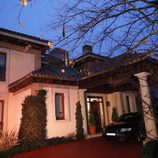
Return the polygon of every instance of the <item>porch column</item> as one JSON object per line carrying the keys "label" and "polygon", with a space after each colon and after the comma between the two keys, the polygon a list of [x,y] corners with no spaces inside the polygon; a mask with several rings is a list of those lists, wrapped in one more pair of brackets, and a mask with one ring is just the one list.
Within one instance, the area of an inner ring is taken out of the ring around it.
{"label": "porch column", "polygon": [[149,87],[147,80],[148,75],[150,75],[150,73],[146,72],[143,72],[135,74],[136,78],[137,76],[139,81],[140,87],[141,95],[143,111],[144,115],[144,119],[147,133],[147,138],[152,139],[156,138],[157,136],[156,126],[155,121],[153,114],[153,108],[151,104],[151,98],[150,94]]}

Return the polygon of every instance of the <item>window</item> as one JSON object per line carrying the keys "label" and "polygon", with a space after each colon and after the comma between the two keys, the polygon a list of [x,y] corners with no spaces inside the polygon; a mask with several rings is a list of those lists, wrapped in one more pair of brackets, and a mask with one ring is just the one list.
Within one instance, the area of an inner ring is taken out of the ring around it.
{"label": "window", "polygon": [[3,111],[4,105],[4,101],[0,100],[0,130],[4,129],[3,128]]}
{"label": "window", "polygon": [[6,69],[6,54],[2,53],[0,53],[0,81],[5,81]]}
{"label": "window", "polygon": [[55,106],[56,120],[64,120],[65,119],[64,104],[64,94],[62,93],[56,93],[55,96]]}

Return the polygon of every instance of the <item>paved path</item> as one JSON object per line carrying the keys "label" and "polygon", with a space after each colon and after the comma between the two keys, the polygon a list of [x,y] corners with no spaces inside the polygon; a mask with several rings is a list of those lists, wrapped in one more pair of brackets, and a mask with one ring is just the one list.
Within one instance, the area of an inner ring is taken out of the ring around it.
{"label": "paved path", "polygon": [[107,141],[100,137],[97,138],[89,139],[88,140],[72,142],[73,143],[59,145],[51,147],[44,148],[30,152],[26,153],[16,156],[13,157],[16,158],[141,158],[142,156],[142,145],[140,144],[130,142],[130,143],[125,142]]}

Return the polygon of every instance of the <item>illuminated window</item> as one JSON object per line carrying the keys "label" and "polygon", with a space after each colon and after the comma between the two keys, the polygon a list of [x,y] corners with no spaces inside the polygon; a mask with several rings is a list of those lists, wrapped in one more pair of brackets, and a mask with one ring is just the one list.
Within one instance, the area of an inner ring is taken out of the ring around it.
{"label": "illuminated window", "polygon": [[4,101],[0,100],[0,130],[4,129],[3,128],[3,110],[4,106],[3,108],[4,104]]}
{"label": "illuminated window", "polygon": [[64,94],[62,93],[56,93],[55,96],[55,108],[56,116],[56,120],[64,120],[65,119],[64,108]]}
{"label": "illuminated window", "polygon": [[0,81],[5,81],[6,69],[6,54],[2,53],[0,53]]}

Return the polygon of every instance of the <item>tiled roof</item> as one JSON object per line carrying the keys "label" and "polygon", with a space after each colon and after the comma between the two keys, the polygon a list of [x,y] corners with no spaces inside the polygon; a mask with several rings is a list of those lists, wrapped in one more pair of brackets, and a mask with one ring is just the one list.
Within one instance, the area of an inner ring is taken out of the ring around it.
{"label": "tiled roof", "polygon": [[63,65],[47,65],[39,69],[32,72],[33,77],[34,76],[41,77],[47,77],[55,79],[64,80],[68,80],[75,81],[79,79],[79,72],[76,70],[70,67]]}
{"label": "tiled roof", "polygon": [[82,67],[79,71],[74,68],[70,67],[72,66],[58,65],[48,65],[41,68],[32,72],[33,75],[44,77],[49,77],[59,79],[74,80],[78,81],[79,79],[83,79],[97,74],[100,73],[102,73],[106,71],[110,71],[110,70],[136,62],[144,58],[146,58],[146,54],[136,54],[126,53],[113,58],[110,58],[107,60],[102,61],[96,64],[93,63],[93,62],[88,66]]}
{"label": "tiled roof", "polygon": [[113,70],[117,68],[131,64],[139,61],[145,58],[147,58],[147,54],[139,54],[135,53],[135,54],[130,53],[127,53],[123,54],[113,58],[108,58],[110,59],[101,62],[97,64],[94,64],[93,61],[89,67],[87,67],[83,68],[80,75],[81,77],[81,79],[88,78],[88,77],[96,75],[104,72]]}
{"label": "tiled roof", "polygon": [[[49,79],[49,82],[53,84],[53,82],[50,82],[50,80],[55,81],[61,81],[61,84],[66,84],[68,81],[71,86],[74,82],[76,86],[80,81],[85,79],[88,78],[102,74],[105,74],[111,72],[116,71],[130,65],[134,68],[134,64],[136,63],[140,63],[140,62],[145,60],[146,59],[150,59],[158,64],[158,60],[154,59],[154,60],[146,54],[134,54],[126,53],[124,54],[123,54],[113,58],[109,58],[108,60],[104,60],[99,62],[97,60],[96,64],[93,60],[92,62],[88,61],[88,63],[82,63],[81,67],[73,67],[73,65],[66,65],[62,64],[56,65],[46,65],[43,67],[39,69],[34,71],[22,78],[9,85],[9,86],[11,89],[15,87],[29,78],[34,77],[32,78],[37,78],[44,79],[39,83],[44,82]],[[30,81],[30,83],[31,83],[35,81]],[[28,84],[25,85],[28,85],[29,83]]]}

